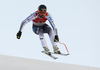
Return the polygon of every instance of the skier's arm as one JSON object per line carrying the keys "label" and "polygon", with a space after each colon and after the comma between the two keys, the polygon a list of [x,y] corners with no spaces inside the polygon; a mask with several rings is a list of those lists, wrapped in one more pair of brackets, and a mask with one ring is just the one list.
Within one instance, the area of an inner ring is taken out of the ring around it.
{"label": "skier's arm", "polygon": [[57,30],[57,29],[52,18],[50,14],[48,14],[48,20],[54,31],[54,35],[58,35]]}
{"label": "skier's arm", "polygon": [[34,13],[32,14],[24,20],[22,22],[19,30],[16,36],[17,36],[17,39],[21,39],[20,38],[22,34],[22,30],[25,24],[29,22],[34,19]]}
{"label": "skier's arm", "polygon": [[52,18],[50,14],[48,14],[48,20],[51,25],[53,29],[54,33],[55,36],[54,41],[59,41],[57,29]]}
{"label": "skier's arm", "polygon": [[22,21],[19,31],[23,32],[22,31],[22,30],[26,23],[27,23],[34,19],[34,13],[32,14],[26,18],[26,19]]}

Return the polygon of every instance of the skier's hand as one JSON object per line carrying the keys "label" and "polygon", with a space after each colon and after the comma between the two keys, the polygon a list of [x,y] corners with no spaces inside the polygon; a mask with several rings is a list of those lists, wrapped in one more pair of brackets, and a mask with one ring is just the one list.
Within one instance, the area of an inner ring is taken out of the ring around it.
{"label": "skier's hand", "polygon": [[55,35],[54,42],[59,42],[59,40],[58,35]]}
{"label": "skier's hand", "polygon": [[20,39],[22,33],[23,32],[19,31],[16,36],[17,36],[17,39]]}

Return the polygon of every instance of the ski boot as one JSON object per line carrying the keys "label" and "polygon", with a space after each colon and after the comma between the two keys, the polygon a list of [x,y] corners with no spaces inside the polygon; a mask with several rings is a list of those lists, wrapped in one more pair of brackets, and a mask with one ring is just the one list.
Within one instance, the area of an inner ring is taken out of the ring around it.
{"label": "ski boot", "polygon": [[51,55],[51,53],[48,48],[49,47],[43,47],[44,48],[44,52],[48,55]]}
{"label": "ski boot", "polygon": [[53,49],[54,49],[54,53],[57,54],[61,54],[61,53],[58,47],[56,46],[54,46]]}

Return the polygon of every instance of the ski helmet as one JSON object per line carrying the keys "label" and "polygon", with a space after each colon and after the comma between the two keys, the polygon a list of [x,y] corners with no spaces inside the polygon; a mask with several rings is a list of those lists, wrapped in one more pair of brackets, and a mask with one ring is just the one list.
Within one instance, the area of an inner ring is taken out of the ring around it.
{"label": "ski helmet", "polygon": [[48,8],[44,5],[40,5],[38,8],[39,11],[46,11],[47,9]]}
{"label": "ski helmet", "polygon": [[38,8],[39,16],[42,18],[45,16],[47,9],[45,5],[40,5]]}

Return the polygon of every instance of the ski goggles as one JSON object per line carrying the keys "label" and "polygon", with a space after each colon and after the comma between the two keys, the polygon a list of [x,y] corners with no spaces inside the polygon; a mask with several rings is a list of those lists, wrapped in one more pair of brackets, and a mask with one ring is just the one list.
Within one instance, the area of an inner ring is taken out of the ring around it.
{"label": "ski goggles", "polygon": [[46,9],[42,9],[44,8],[40,9],[38,10],[40,11],[46,11]]}

